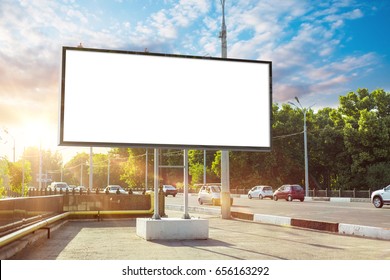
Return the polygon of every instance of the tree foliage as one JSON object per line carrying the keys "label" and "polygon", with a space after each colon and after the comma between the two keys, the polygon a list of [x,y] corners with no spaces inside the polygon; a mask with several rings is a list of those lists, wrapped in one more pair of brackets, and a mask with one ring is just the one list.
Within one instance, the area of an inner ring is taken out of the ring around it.
{"label": "tree foliage", "polygon": [[8,165],[10,180],[10,188],[13,193],[15,193],[23,195],[23,196],[27,194],[29,184],[32,178],[31,175],[31,166],[30,162],[24,160],[20,160],[17,162],[13,163],[9,162],[9,167]]}

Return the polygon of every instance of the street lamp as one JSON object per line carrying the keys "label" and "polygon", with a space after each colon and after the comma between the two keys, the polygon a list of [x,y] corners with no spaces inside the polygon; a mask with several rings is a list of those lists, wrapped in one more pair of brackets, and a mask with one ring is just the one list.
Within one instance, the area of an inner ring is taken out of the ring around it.
{"label": "street lamp", "polygon": [[[8,129],[4,128],[2,130],[10,137],[12,138],[13,142],[13,162],[15,162],[15,140],[14,136],[9,133]],[[7,141],[3,142],[6,143],[7,143]]]}
{"label": "street lamp", "polygon": [[290,104],[294,106],[301,111],[302,111],[304,118],[304,154],[305,160],[304,158],[305,166],[305,192],[306,196],[309,196],[309,182],[308,163],[308,158],[307,139],[307,133],[306,118],[306,114],[307,112],[314,104],[307,108],[304,108],[297,97],[295,97],[295,99],[297,102],[299,106],[292,102],[287,102]]}
{"label": "street lamp", "polygon": [[[221,191],[221,215],[223,219],[231,219],[230,198],[230,192],[229,161],[229,150],[221,150],[221,184],[222,182]],[[225,0],[220,0],[222,8],[222,26],[219,38],[221,39],[221,58],[227,58],[227,32],[225,20]]]}

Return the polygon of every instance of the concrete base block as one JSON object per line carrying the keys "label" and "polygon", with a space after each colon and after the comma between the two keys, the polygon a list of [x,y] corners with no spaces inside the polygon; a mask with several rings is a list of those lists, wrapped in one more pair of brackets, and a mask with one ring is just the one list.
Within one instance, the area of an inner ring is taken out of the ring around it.
{"label": "concrete base block", "polygon": [[167,218],[163,218],[159,220],[156,220],[148,218],[137,218],[136,223],[136,231],[137,235],[147,240],[173,240],[204,239],[208,239],[209,233],[209,225],[208,220],[192,218],[193,219]]}

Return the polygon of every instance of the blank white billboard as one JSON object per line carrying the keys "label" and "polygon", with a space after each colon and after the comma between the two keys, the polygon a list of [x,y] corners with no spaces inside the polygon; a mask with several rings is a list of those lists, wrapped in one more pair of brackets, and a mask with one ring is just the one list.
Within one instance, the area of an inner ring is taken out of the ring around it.
{"label": "blank white billboard", "polygon": [[272,62],[260,61],[143,53],[94,49],[63,47],[62,58],[62,74],[60,108],[60,122],[59,145],[85,146],[170,148],[189,149],[257,150],[271,150]]}

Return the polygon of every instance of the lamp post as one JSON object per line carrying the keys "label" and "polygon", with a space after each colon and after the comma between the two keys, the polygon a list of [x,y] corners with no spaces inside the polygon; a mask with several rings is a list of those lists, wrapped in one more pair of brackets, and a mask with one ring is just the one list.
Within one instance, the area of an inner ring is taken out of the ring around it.
{"label": "lamp post", "polygon": [[13,162],[15,162],[15,149],[16,149],[15,145],[16,145],[14,136],[13,135],[9,133],[8,129],[4,128],[3,130],[8,136],[12,138],[13,142]]}
{"label": "lamp post", "polygon": [[301,111],[302,111],[304,118],[304,153],[305,173],[305,192],[306,196],[309,196],[309,181],[308,162],[308,158],[307,139],[307,133],[306,118],[306,114],[307,112],[314,104],[307,108],[304,108],[297,97],[295,97],[295,99],[297,102],[299,106],[292,102],[287,102],[290,104],[294,106]]}
{"label": "lamp post", "polygon": [[[221,215],[223,219],[231,219],[230,198],[230,191],[229,156],[229,150],[221,150],[221,184],[222,182],[221,191]],[[225,21],[225,0],[220,0],[222,8],[222,26],[220,34],[221,44],[221,58],[227,58],[227,31]]]}

